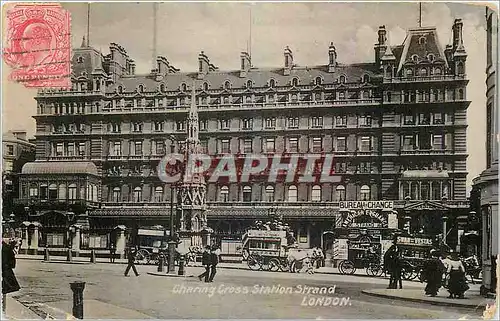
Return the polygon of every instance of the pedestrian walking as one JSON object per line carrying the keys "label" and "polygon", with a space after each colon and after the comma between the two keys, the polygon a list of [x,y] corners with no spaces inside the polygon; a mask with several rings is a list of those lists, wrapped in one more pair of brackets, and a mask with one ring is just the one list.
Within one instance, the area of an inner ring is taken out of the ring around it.
{"label": "pedestrian walking", "polygon": [[466,281],[465,273],[465,269],[456,252],[452,252],[450,258],[450,262],[447,269],[447,273],[449,274],[448,288],[449,294],[450,292],[449,298],[457,298],[464,299],[464,294],[469,288]]}
{"label": "pedestrian walking", "polygon": [[113,263],[115,262],[116,247],[114,243],[112,243],[110,247],[110,262]]}
{"label": "pedestrian walking", "polygon": [[204,279],[205,282],[209,282],[209,279],[211,271],[211,259],[210,246],[207,245],[204,250],[203,254],[202,255],[202,264],[205,268],[205,272],[199,275],[198,277],[200,281]]}
{"label": "pedestrian walking", "polygon": [[393,260],[394,260],[393,267],[394,283],[393,288],[396,289],[398,284],[399,284],[399,289],[402,289],[402,274],[403,262],[402,253],[399,247],[397,245],[396,247]]}
{"label": "pedestrian walking", "polygon": [[390,275],[388,289],[392,289],[396,288],[395,277],[395,257],[397,249],[396,245],[394,244],[385,252],[383,260],[384,268],[384,270]]}
{"label": "pedestrian walking", "polygon": [[442,285],[443,272],[445,271],[445,268],[439,256],[440,256],[438,252],[432,249],[431,254],[431,259],[425,265],[423,271],[424,275],[423,276],[423,280],[428,283],[425,288],[425,294],[433,297],[437,295],[439,290]]}
{"label": "pedestrian walking", "polygon": [[217,272],[217,264],[219,263],[219,259],[220,251],[217,246],[213,246],[211,253],[210,259],[211,267],[211,272],[209,280],[209,282],[213,282],[215,276]]}
{"label": "pedestrian walking", "polygon": [[6,309],[6,295],[9,293],[15,292],[19,290],[20,286],[17,280],[13,271],[16,265],[15,251],[14,250],[15,243],[12,241],[10,245],[2,239],[2,290],[3,300],[2,309],[5,316]]}
{"label": "pedestrian walking", "polygon": [[133,251],[131,247],[130,248],[129,246],[127,255],[128,263],[128,264],[124,274],[127,278],[131,267],[137,277],[138,276],[141,275],[138,273],[134,263],[135,263],[135,258],[137,251],[137,250],[135,247]]}

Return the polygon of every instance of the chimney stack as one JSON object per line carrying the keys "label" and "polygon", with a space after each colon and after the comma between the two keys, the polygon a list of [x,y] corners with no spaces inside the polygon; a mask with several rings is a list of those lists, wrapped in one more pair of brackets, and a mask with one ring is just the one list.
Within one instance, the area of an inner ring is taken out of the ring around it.
{"label": "chimney stack", "polygon": [[375,46],[375,62],[380,69],[381,65],[381,60],[382,56],[384,56],[387,46],[387,33],[384,25],[380,26],[379,25],[378,36],[378,42]]}
{"label": "chimney stack", "polygon": [[329,53],[328,51],[329,59],[328,68],[328,72],[335,72],[335,68],[337,64],[336,58],[337,59],[336,49],[332,42],[331,41],[329,48]]}
{"label": "chimney stack", "polygon": [[162,56],[158,56],[156,59],[157,63],[157,69],[159,74],[164,76],[165,75],[169,73],[169,69],[170,65],[166,57]]}
{"label": "chimney stack", "polygon": [[202,79],[209,71],[210,65],[209,59],[204,53],[204,51],[201,51],[198,58],[199,62],[199,68],[198,75],[198,79]]}
{"label": "chimney stack", "polygon": [[289,75],[291,70],[293,66],[293,57],[292,52],[288,46],[287,46],[284,51],[285,64],[284,69],[284,75]]}
{"label": "chimney stack", "polygon": [[251,67],[251,59],[250,55],[246,52],[241,52],[241,62],[240,77],[246,77]]}
{"label": "chimney stack", "polygon": [[463,44],[463,24],[461,19],[455,19],[452,30],[453,32],[453,51],[465,51]]}

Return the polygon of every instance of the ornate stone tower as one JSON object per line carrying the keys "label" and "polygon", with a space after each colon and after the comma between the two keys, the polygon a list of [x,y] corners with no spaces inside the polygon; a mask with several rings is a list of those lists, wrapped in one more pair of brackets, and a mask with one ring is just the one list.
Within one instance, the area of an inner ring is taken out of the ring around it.
{"label": "ornate stone tower", "polygon": [[193,169],[188,167],[196,165],[189,161],[192,157],[200,153],[200,144],[198,132],[199,126],[198,112],[196,102],[196,82],[193,82],[191,100],[191,104],[187,121],[187,136],[184,148],[184,158],[186,166],[182,181],[179,188],[180,210],[180,232],[181,236],[188,237],[190,236],[192,245],[205,245],[208,239],[201,236],[208,235],[210,231],[207,226],[206,212],[206,184],[202,174],[193,174]]}

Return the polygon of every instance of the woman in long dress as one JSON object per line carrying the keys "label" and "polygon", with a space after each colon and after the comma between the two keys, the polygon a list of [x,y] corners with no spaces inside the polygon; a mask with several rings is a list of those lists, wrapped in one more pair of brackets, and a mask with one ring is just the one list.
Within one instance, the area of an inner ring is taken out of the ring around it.
{"label": "woman in long dress", "polygon": [[466,281],[465,274],[465,269],[462,263],[458,257],[458,253],[454,252],[451,255],[449,264],[447,270],[448,275],[449,273],[448,290],[450,294],[448,298],[464,298],[464,294],[469,288]]}
{"label": "woman in long dress", "polygon": [[439,258],[439,253],[436,251],[431,252],[432,259],[426,263],[424,270],[425,280],[427,283],[425,290],[425,294],[431,296],[436,296],[442,284],[442,276],[445,269],[444,265]]}

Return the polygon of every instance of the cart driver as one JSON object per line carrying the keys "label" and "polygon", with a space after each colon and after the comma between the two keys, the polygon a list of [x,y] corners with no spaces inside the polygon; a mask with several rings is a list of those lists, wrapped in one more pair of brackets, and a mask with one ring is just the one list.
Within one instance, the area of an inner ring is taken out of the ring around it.
{"label": "cart driver", "polygon": [[286,232],[286,236],[287,242],[286,249],[293,248],[299,247],[298,246],[297,241],[295,237],[294,238],[294,233],[288,230]]}

